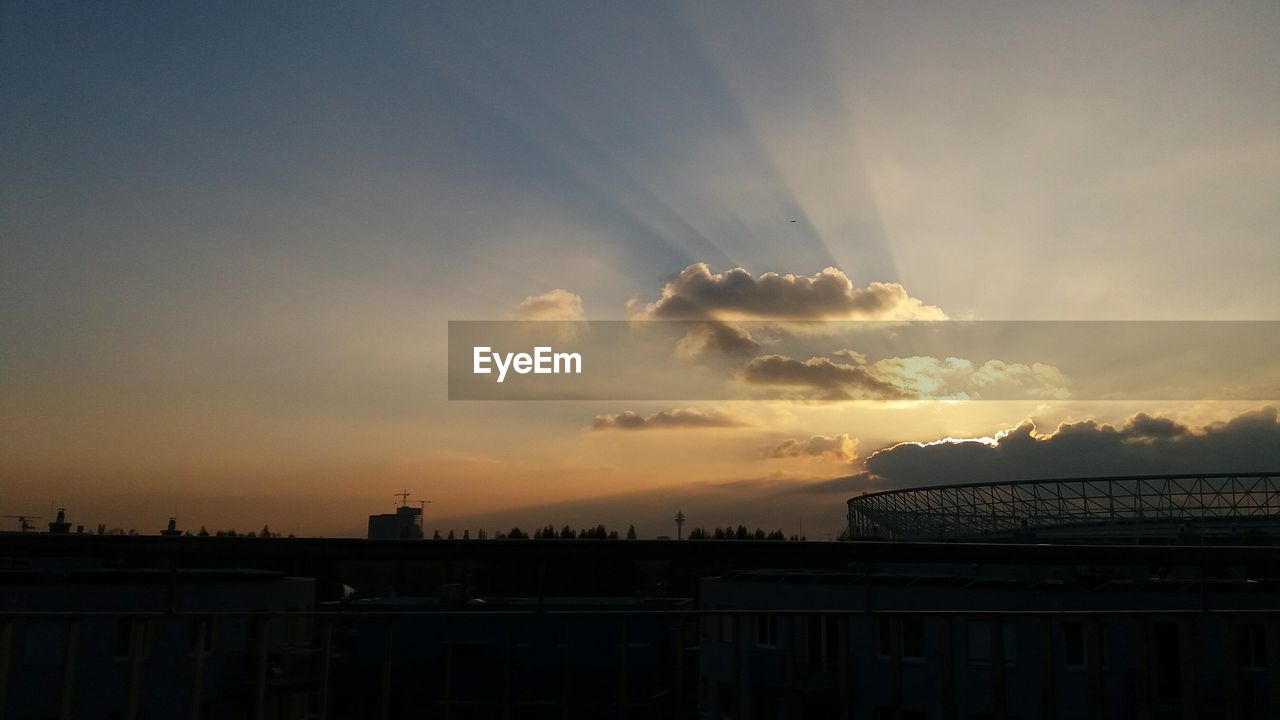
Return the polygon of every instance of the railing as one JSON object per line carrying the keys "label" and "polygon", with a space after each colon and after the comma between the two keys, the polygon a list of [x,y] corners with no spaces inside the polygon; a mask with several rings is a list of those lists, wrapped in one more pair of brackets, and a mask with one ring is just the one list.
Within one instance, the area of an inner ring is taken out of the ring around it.
{"label": "railing", "polygon": [[[927,704],[941,712],[1028,716],[1079,706],[1088,717],[1146,716],[1176,708],[1188,713],[1215,712],[1230,717],[1264,717],[1250,710],[1280,702],[1280,610],[913,611],[889,610],[627,610],[153,613],[149,612],[0,612],[0,718],[161,717],[343,720],[404,717],[708,717],[802,717],[814,707],[837,717],[860,716],[872,707],[898,709]],[[936,694],[922,699],[909,690],[923,677]],[[32,653],[26,642],[56,636],[61,642]],[[1061,689],[1073,672],[1085,691],[1076,696]],[[974,706],[974,682],[985,700]]]}

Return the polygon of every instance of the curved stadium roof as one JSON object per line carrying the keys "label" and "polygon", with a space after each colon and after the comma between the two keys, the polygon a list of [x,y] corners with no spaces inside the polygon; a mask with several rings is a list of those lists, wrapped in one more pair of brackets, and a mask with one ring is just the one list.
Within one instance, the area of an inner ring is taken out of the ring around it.
{"label": "curved stadium roof", "polygon": [[1280,473],[1270,472],[1076,478],[928,486],[864,494],[848,501],[849,536],[929,540],[952,539],[999,539],[1031,534],[1039,538],[1073,539],[1176,536],[1193,528],[1196,534],[1235,536],[1245,533],[1260,533],[1280,537]]}

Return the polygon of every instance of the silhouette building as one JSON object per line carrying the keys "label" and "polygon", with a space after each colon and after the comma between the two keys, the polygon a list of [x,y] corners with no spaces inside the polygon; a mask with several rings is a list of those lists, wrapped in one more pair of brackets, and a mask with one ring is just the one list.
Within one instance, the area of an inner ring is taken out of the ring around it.
{"label": "silhouette building", "polygon": [[402,505],[393,513],[378,514],[369,516],[367,537],[371,540],[390,540],[423,539],[422,520],[423,511],[421,507],[415,508]]}

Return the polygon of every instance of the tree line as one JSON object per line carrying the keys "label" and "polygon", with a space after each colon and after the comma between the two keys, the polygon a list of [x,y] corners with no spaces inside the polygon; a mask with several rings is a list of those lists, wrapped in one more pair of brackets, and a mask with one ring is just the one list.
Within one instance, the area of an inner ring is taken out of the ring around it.
{"label": "tree line", "polygon": [[[552,523],[544,527],[536,529],[531,534],[516,526],[506,532],[498,531],[492,535],[493,539],[621,539],[620,531],[607,529],[603,524],[574,530],[569,524],[557,529]],[[788,536],[780,528],[769,533],[760,528],[750,531],[743,525],[711,528],[697,527],[690,530],[687,536],[688,540],[758,540],[781,541],[804,541],[806,536],[795,534]],[[444,536],[439,529],[433,532],[432,539],[471,539],[469,531],[464,529],[460,537],[451,528]],[[625,534],[625,539],[634,540],[638,538],[635,526],[631,524]],[[477,539],[489,539],[487,532],[479,529]]]}
{"label": "tree line", "polygon": [[[552,523],[528,533],[517,526],[505,532],[497,531],[490,536],[484,529],[478,530],[476,540],[495,539],[623,539],[634,540],[638,538],[635,526],[631,524],[623,535],[617,530],[608,530],[604,524],[577,529],[565,525],[558,529]],[[753,532],[743,525],[711,528],[699,527],[692,528],[687,535],[687,540],[741,540],[804,541],[806,536],[794,534],[788,536],[780,529],[769,532],[757,527]],[[284,537],[265,525],[260,532],[237,532],[234,528],[210,532],[204,525],[195,533],[188,531],[182,532],[184,537],[230,537],[263,538],[296,537],[291,533]],[[443,536],[439,529],[433,532],[432,539],[467,540],[472,538],[469,530],[463,530],[459,537],[451,528]],[[98,525],[97,535],[139,535],[135,529],[108,528],[104,525]],[[848,539],[847,533],[842,532],[840,540]]]}

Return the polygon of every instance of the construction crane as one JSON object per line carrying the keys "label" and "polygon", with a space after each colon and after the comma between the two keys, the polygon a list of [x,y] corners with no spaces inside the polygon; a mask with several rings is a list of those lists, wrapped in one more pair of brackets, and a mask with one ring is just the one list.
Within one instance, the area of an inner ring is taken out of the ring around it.
{"label": "construction crane", "polygon": [[42,519],[42,516],[20,515],[5,515],[4,518],[18,519],[21,532],[27,532],[35,530],[36,526],[29,521]]}

